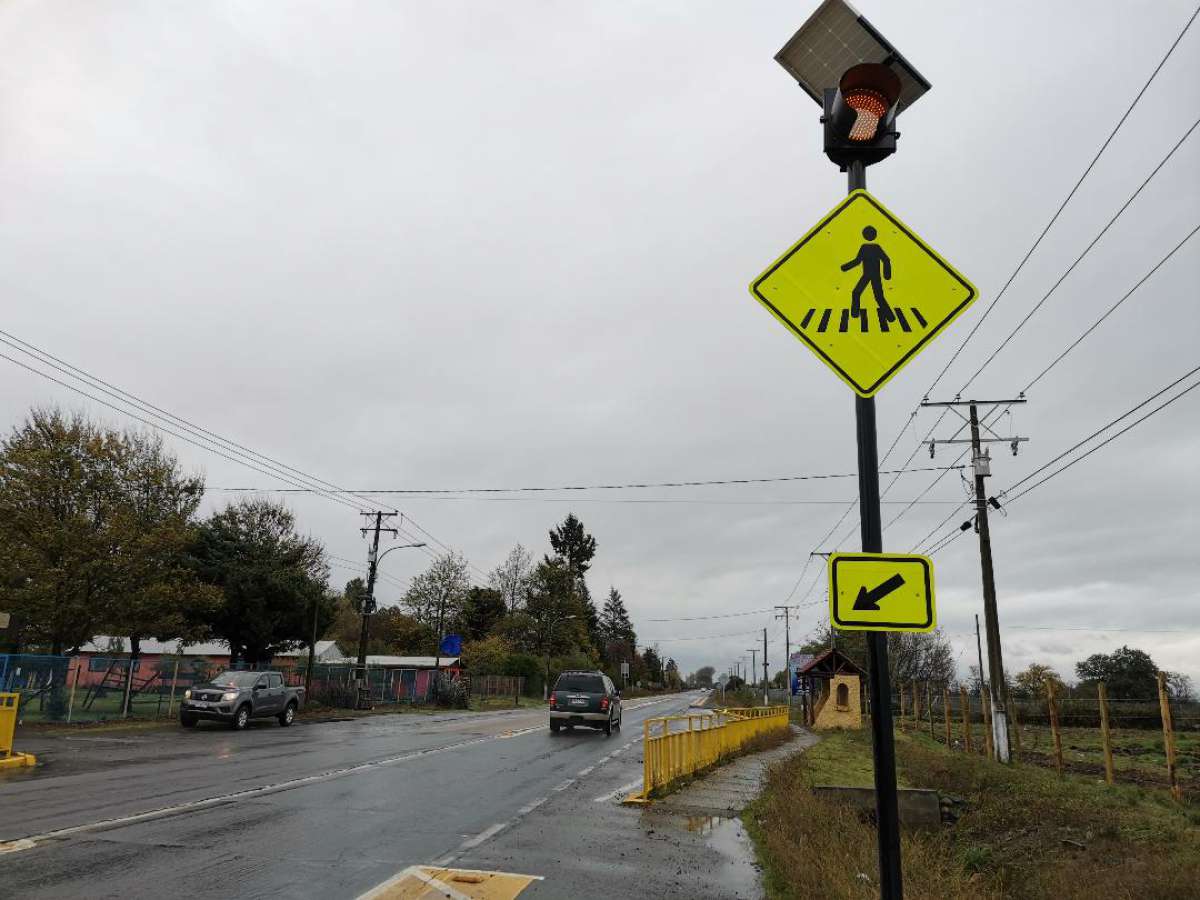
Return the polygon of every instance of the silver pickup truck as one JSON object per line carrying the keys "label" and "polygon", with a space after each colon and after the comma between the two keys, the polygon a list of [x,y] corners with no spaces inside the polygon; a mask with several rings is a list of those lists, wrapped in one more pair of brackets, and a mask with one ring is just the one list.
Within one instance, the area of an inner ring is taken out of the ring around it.
{"label": "silver pickup truck", "polygon": [[287,687],[278,672],[227,671],[207,683],[196,685],[185,691],[180,711],[180,722],[183,727],[194,727],[201,718],[224,722],[236,730],[244,729],[252,718],[276,717],[282,727],[291,725],[305,698],[304,687]]}

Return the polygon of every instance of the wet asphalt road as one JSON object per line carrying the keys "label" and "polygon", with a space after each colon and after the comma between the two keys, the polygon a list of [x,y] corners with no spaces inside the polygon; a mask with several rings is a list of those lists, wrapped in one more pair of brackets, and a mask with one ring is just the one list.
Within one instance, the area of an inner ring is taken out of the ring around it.
{"label": "wet asphalt road", "polygon": [[[622,731],[608,737],[587,729],[551,736],[543,709],[492,713],[386,716],[284,728],[261,722],[241,734],[219,728],[48,739],[40,747],[47,765],[32,777],[0,777],[0,842],[32,838],[35,846],[0,855],[0,898],[153,897],[178,893],[195,897],[354,897],[409,865],[441,862],[479,852],[496,836],[535,816],[562,836],[581,826],[589,804],[615,804],[614,796],[641,776],[641,720],[683,711],[696,695],[678,695],[649,702],[627,701]],[[537,894],[560,897],[546,859],[539,859],[536,873],[548,877]],[[523,871],[522,860],[507,853],[514,871]]]}

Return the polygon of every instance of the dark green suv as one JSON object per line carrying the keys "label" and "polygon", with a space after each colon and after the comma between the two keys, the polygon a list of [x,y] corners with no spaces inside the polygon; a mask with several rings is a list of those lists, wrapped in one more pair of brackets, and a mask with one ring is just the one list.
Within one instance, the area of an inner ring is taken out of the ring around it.
{"label": "dark green suv", "polygon": [[619,691],[604,673],[597,671],[568,671],[560,674],[549,696],[549,724],[551,732],[557,733],[563,726],[570,730],[577,725],[601,729],[607,735],[621,726],[622,709]]}

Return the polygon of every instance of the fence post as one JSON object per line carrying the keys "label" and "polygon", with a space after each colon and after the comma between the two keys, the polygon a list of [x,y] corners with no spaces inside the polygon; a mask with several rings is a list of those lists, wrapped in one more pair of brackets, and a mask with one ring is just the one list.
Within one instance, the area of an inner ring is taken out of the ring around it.
{"label": "fence post", "polygon": [[991,759],[995,758],[993,737],[992,732],[992,722],[990,698],[990,690],[986,690],[986,686],[981,689],[981,704],[983,715],[985,734],[984,748],[986,758]]}
{"label": "fence post", "polygon": [[134,666],[135,660],[131,655],[127,662],[127,672],[125,689],[123,699],[123,707],[122,718],[129,718],[131,713],[131,695]]}
{"label": "fence post", "polygon": [[926,693],[926,707],[929,726],[929,732],[931,740],[935,740],[934,727],[934,720],[933,699],[931,682],[925,681]]}
{"label": "fence post", "polygon": [[898,725],[902,725],[905,714],[905,704],[904,687],[902,682],[898,682],[897,686],[899,697],[899,714],[897,722]]}
{"label": "fence post", "polygon": [[73,708],[76,691],[79,679],[81,664],[82,661],[80,657],[75,657],[76,663],[74,674],[70,690],[66,722],[70,725],[72,718]]}
{"label": "fence post", "polygon": [[949,693],[947,684],[943,684],[942,692],[943,698],[943,715],[945,730],[946,746],[949,751],[952,746],[951,719]]}
{"label": "fence post", "polygon": [[1098,685],[1098,692],[1101,726],[1102,740],[1105,759],[1105,766],[1106,782],[1110,785],[1114,783],[1114,769],[1111,740],[1106,689],[1105,683],[1101,681]]}
{"label": "fence post", "polygon": [[912,714],[914,730],[919,726],[921,717],[920,700],[920,696],[916,682],[912,682],[910,686],[912,695]]}
{"label": "fence post", "polygon": [[1063,775],[1063,761],[1061,735],[1059,729],[1058,711],[1055,696],[1054,682],[1048,678],[1046,684],[1049,714],[1055,753],[1056,767],[1059,775]]}
{"label": "fence post", "polygon": [[1007,706],[1010,716],[1014,751],[1019,754],[1021,750],[1020,725],[1017,708],[1014,702],[1010,691],[1006,687],[1006,696]]}
{"label": "fence post", "polygon": [[972,751],[972,739],[970,717],[970,700],[966,685],[960,685],[961,703],[961,711],[963,724],[965,753],[966,751],[969,755]]}
{"label": "fence post", "polygon": [[1157,683],[1166,758],[1168,780],[1172,797],[1178,801],[1182,801],[1182,789],[1178,782],[1175,761],[1175,753],[1172,721],[1168,695],[1166,687],[1166,676],[1165,672],[1158,672],[1157,677]]}

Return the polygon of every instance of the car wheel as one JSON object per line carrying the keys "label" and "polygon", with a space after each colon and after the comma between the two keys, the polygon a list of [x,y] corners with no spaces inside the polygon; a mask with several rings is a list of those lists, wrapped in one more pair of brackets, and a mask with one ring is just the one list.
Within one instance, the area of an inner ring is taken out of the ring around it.
{"label": "car wheel", "polygon": [[613,727],[613,724],[611,718],[606,720],[603,727],[603,730],[606,737],[611,735]]}
{"label": "car wheel", "polygon": [[197,724],[197,720],[194,716],[186,715],[180,715],[180,723],[183,728],[194,728]]}
{"label": "car wheel", "polygon": [[296,714],[297,708],[295,703],[289,703],[285,709],[278,717],[279,724],[283,727],[288,727],[293,723]]}
{"label": "car wheel", "polygon": [[620,730],[622,723],[622,716],[618,716],[614,726],[615,730]]}
{"label": "car wheel", "polygon": [[550,731],[555,734],[559,733],[560,728],[560,724],[552,721],[549,725]]}
{"label": "car wheel", "polygon": [[250,716],[250,709],[248,705],[243,705],[237,709],[231,723],[232,730],[243,730],[247,727]]}

